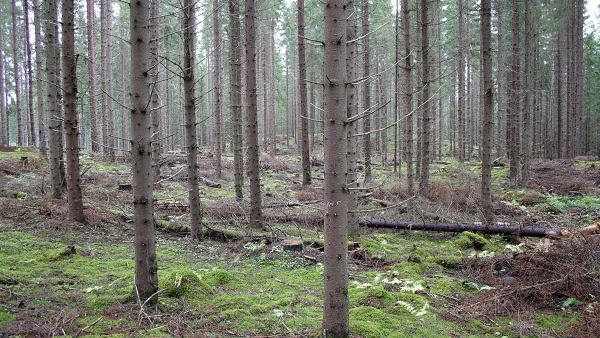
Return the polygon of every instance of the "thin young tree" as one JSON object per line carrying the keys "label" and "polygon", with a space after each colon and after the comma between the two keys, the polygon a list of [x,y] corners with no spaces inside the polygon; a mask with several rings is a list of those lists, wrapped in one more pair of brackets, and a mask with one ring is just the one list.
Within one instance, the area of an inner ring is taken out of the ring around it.
{"label": "thin young tree", "polygon": [[138,0],[131,3],[130,21],[131,65],[131,94],[132,148],[131,152],[133,160],[132,175],[133,175],[134,225],[135,237],[134,241],[135,255],[135,294],[141,303],[149,305],[155,304],[157,300],[158,282],[156,248],[156,239],[154,222],[153,205],[152,159],[151,116],[148,111],[149,103],[149,79],[148,74],[149,44],[149,0]]}
{"label": "thin young tree", "polygon": [[56,0],[45,1],[46,7],[45,35],[46,41],[46,78],[47,83],[46,92],[47,100],[46,104],[48,116],[49,146],[49,163],[52,191],[53,198],[61,198],[63,189],[64,168],[63,153],[63,145],[62,116],[60,104],[60,79],[59,60],[60,54],[58,38],[58,30],[57,5]]}
{"label": "thin young tree", "polygon": [[0,144],[5,145],[9,145],[9,138],[8,117],[7,112],[5,90],[4,53],[4,44],[3,33],[4,32],[0,31]]}
{"label": "thin young tree", "polygon": [[324,251],[324,299],[323,332],[325,337],[348,337],[350,333],[349,324],[348,278],[347,261],[348,211],[346,202],[348,193],[345,176],[347,168],[346,153],[347,126],[346,121],[347,116],[346,90],[347,86],[346,71],[346,23],[345,0],[327,0],[324,6],[325,31],[324,48],[324,73],[327,83],[324,87],[325,115],[324,146],[325,174],[324,179],[325,201],[326,211],[324,221],[325,246]]}
{"label": "thin young tree", "polygon": [[481,51],[483,79],[483,106],[482,129],[482,173],[481,190],[483,218],[483,223],[489,225],[494,222],[493,217],[491,190],[491,150],[492,128],[492,109],[493,101],[492,63],[491,32],[491,0],[481,0],[481,7],[480,11],[481,19]]}
{"label": "thin young tree", "polygon": [[233,131],[232,140],[232,144],[234,159],[234,182],[237,201],[243,199],[243,184],[244,180],[243,171],[243,146],[242,139],[243,135],[242,128],[242,107],[241,86],[242,88],[241,75],[242,70],[241,63],[241,45],[240,40],[241,36],[240,17],[239,19],[240,11],[239,0],[228,0],[229,10],[229,19],[230,51],[229,55],[230,67],[230,100],[232,116],[232,127]]}
{"label": "thin young tree", "polygon": [[414,145],[413,142],[413,115],[411,111],[412,109],[412,76],[411,71],[412,67],[411,58],[410,29],[410,20],[408,4],[409,0],[402,0],[401,9],[402,7],[402,19],[404,47],[403,83],[403,92],[402,109],[406,118],[405,125],[405,137],[406,141],[405,150],[405,161],[407,165],[407,188],[409,194],[412,195],[414,190],[413,152]]}
{"label": "thin young tree", "polygon": [[[347,126],[347,170],[346,183],[349,188],[358,188],[356,165],[357,159],[357,138],[355,135],[358,129],[358,125],[357,121],[350,121]],[[358,77],[358,63],[359,59],[358,52],[358,44],[355,42],[348,44],[346,50],[346,79],[354,79]],[[351,42],[357,38],[357,17],[356,6],[354,0],[348,0],[346,7],[346,39]],[[346,96],[347,112],[347,117],[350,119],[358,114],[358,93],[357,86],[350,81],[347,86]],[[348,231],[351,236],[357,236],[359,233],[358,214],[349,211],[348,215]],[[347,207],[350,211],[357,209],[358,201],[358,195],[357,190],[349,190],[347,201]]]}
{"label": "thin young tree", "polygon": [[32,56],[30,36],[29,4],[29,0],[24,0],[23,5],[25,29],[24,28],[25,40],[26,63],[27,71],[27,109],[29,117],[28,136],[28,144],[34,146],[37,144],[35,128],[35,114],[33,106],[34,99],[33,92],[33,77]]}
{"label": "thin young tree", "polygon": [[[362,41],[363,51],[364,80],[365,82],[363,88],[363,108],[368,110],[371,106],[370,87],[370,82],[369,78],[370,74],[369,23],[369,0],[362,0],[362,31],[363,37]],[[363,141],[364,163],[365,182],[369,182],[372,178],[371,161],[371,116],[369,115],[363,119],[363,132],[365,135]]]}
{"label": "thin young tree", "polygon": [[506,98],[506,76],[504,42],[504,1],[496,1],[497,28],[497,58],[498,62],[497,71],[497,123],[496,150],[497,156],[504,156],[506,147],[505,144],[505,138]]}
{"label": "thin young tree", "polygon": [[250,189],[250,228],[262,228],[261,192],[260,187],[259,164],[258,129],[257,117],[256,72],[256,30],[255,21],[256,19],[255,0],[246,0],[245,5],[245,50],[246,54],[245,58],[246,72],[246,98],[247,109],[246,124],[247,146],[247,167]]}
{"label": "thin young tree", "polygon": [[308,115],[307,102],[307,88],[306,79],[307,75],[306,66],[306,56],[304,38],[304,0],[297,0],[298,12],[298,21],[298,53],[299,73],[298,77],[299,97],[299,117],[301,128],[300,134],[301,144],[302,171],[303,175],[302,185],[306,186],[311,184],[310,152],[309,139]]}
{"label": "thin young tree", "polygon": [[221,32],[220,9],[219,0],[213,0],[213,17],[214,47],[214,55],[215,59],[214,70],[214,104],[215,132],[215,174],[217,178],[221,178],[222,174],[222,137],[223,139],[222,130],[222,89],[222,66],[221,37]]}
{"label": "thin young tree", "polygon": [[[41,25],[40,5],[38,0],[33,0],[34,20],[35,48],[36,57],[35,55],[36,65],[36,88],[37,102],[38,124],[38,129],[39,147],[41,156],[45,158],[47,154],[46,127],[46,122],[44,108],[44,97],[42,75],[42,48]],[[2,72],[1,67],[0,72]]]}
{"label": "thin young tree", "polygon": [[90,93],[89,97],[90,111],[91,141],[91,146],[92,152],[97,153],[100,149],[99,144],[100,140],[98,126],[96,99],[96,65],[95,46],[94,23],[94,0],[87,0],[86,4],[87,6],[87,34],[88,56],[88,74],[90,86]]}
{"label": "thin young tree", "polygon": [[103,93],[102,97],[103,135],[103,153],[109,161],[115,162],[114,131],[114,127],[112,93],[112,7],[112,0],[100,0],[101,6],[101,73],[102,89]]}
{"label": "thin young tree", "polygon": [[18,50],[21,48],[18,44],[17,17],[16,10],[16,0],[12,0],[11,5],[12,3],[12,39],[13,61],[13,76],[15,88],[15,103],[17,119],[17,134],[18,136],[17,143],[20,147],[25,144],[24,125],[24,118],[23,113],[21,107],[21,91],[19,70],[18,63]]}
{"label": "thin young tree", "polygon": [[458,67],[457,71],[458,79],[458,101],[457,105],[458,125],[458,153],[459,161],[463,162],[466,158],[466,145],[465,108],[465,52],[466,48],[465,25],[465,9],[464,0],[458,0],[458,38],[459,42],[458,53]]}
{"label": "thin young tree", "polygon": [[429,51],[429,27],[428,0],[421,0],[420,4],[421,18],[421,51],[422,83],[421,88],[422,102],[422,124],[421,133],[422,145],[421,168],[419,186],[419,191],[421,196],[427,197],[429,192],[429,173],[430,153],[431,125],[430,92],[430,85],[429,70],[430,66]]}
{"label": "thin young tree", "polygon": [[69,215],[71,219],[82,223],[85,219],[83,212],[83,203],[80,182],[79,153],[79,142],[78,138],[79,134],[77,108],[77,89],[76,66],[74,23],[74,0],[62,0],[62,53],[62,67],[63,81],[62,86],[64,97],[64,102],[65,120],[64,120],[66,139],[66,156],[67,160],[66,171],[66,176],[69,211]]}
{"label": "thin young tree", "polygon": [[150,9],[150,58],[149,63],[150,67],[151,97],[152,122],[153,138],[152,160],[153,164],[153,178],[154,182],[158,182],[160,178],[161,136],[160,122],[161,110],[161,105],[159,95],[159,73],[160,65],[159,60],[160,36],[160,0],[151,0]]}
{"label": "thin young tree", "polygon": [[520,144],[519,140],[520,138],[518,126],[519,116],[519,102],[520,98],[519,91],[519,72],[520,56],[519,49],[520,43],[519,38],[520,26],[519,21],[520,13],[519,8],[520,0],[512,0],[512,15],[511,28],[512,34],[511,61],[510,84],[509,92],[510,96],[510,103],[508,108],[507,121],[508,124],[507,129],[509,164],[509,180],[512,185],[516,185],[518,178],[518,164]]}
{"label": "thin young tree", "polygon": [[525,18],[524,55],[524,106],[522,112],[522,124],[523,122],[522,140],[520,180],[520,186],[525,189],[529,183],[531,154],[532,150],[531,144],[531,126],[532,96],[532,77],[536,75],[533,72],[533,44],[532,40],[533,30],[532,20],[531,1],[525,1],[525,9],[524,14]]}

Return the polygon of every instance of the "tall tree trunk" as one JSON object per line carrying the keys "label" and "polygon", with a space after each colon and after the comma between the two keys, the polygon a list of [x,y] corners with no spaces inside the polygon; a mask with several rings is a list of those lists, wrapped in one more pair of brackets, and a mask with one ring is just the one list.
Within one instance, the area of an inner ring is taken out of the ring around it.
{"label": "tall tree trunk", "polygon": [[[359,59],[357,42],[348,43],[346,50],[346,77],[349,82],[346,90],[347,117],[349,118],[357,115],[359,110],[357,105],[359,104],[357,87],[354,83],[350,82],[358,77],[358,61]],[[346,138],[347,148],[347,170],[346,183],[348,188],[354,188],[358,187],[356,167],[357,155],[357,137],[355,135],[358,130],[358,123],[354,121],[347,124],[347,134]],[[351,237],[356,237],[359,233],[358,214],[350,211],[358,209],[358,192],[355,190],[350,190],[347,196],[348,220],[348,231]],[[354,0],[348,0],[346,7],[346,38],[348,42],[357,39],[357,17],[356,8]]]}
{"label": "tall tree trunk", "polygon": [[556,131],[556,155],[558,159],[563,157],[562,147],[563,121],[563,101],[562,103],[563,96],[563,76],[564,70],[563,66],[564,60],[564,49],[563,45],[564,41],[562,31],[557,31],[556,44],[556,64],[555,68],[556,88],[556,100],[557,98],[556,107],[557,114]]}
{"label": "tall tree trunk", "polygon": [[403,96],[402,109],[406,118],[405,125],[405,137],[406,141],[405,152],[405,161],[407,164],[407,183],[409,195],[412,195],[414,190],[413,152],[413,123],[412,102],[412,76],[411,72],[412,66],[411,61],[410,28],[410,21],[408,4],[409,0],[402,0],[402,19],[404,43],[404,65],[403,69],[404,77]]}
{"label": "tall tree trunk", "polygon": [[307,186],[311,184],[310,152],[309,144],[309,140],[307,98],[307,87],[306,80],[307,74],[305,57],[304,30],[304,0],[298,0],[297,4],[298,6],[298,53],[299,73],[298,77],[299,97],[299,120],[301,127],[300,137],[301,141],[302,172],[303,178],[302,182],[303,186]]}
{"label": "tall tree trunk", "polygon": [[148,112],[149,92],[149,38],[149,0],[139,0],[131,3],[130,24],[131,59],[131,98],[132,108],[131,112],[132,130],[132,148],[133,166],[132,170],[133,180],[134,218],[135,237],[134,241],[135,255],[135,294],[142,304],[152,305],[157,302],[158,283],[156,249],[156,240],[154,223],[153,206],[152,157],[151,116]]}
{"label": "tall tree trunk", "polygon": [[17,132],[18,136],[17,143],[20,147],[25,144],[24,125],[24,118],[23,113],[21,107],[21,92],[19,71],[18,64],[18,54],[17,52],[20,47],[17,43],[18,39],[16,6],[16,0],[12,0],[12,38],[13,60],[13,70],[15,89],[15,100],[17,120]]}
{"label": "tall tree trunk", "polygon": [[26,59],[27,75],[28,82],[27,83],[27,108],[29,116],[29,122],[28,135],[29,145],[33,146],[37,145],[36,135],[35,128],[35,117],[33,105],[34,98],[33,93],[33,73],[32,66],[31,45],[30,40],[29,17],[29,0],[24,0],[23,5],[25,28],[24,34],[25,34]]}
{"label": "tall tree trunk", "polygon": [[221,102],[222,94],[222,84],[221,80],[222,68],[221,39],[221,29],[219,3],[219,0],[213,0],[214,14],[213,18],[214,40],[214,51],[215,55],[214,76],[214,85],[215,123],[215,174],[217,178],[221,178],[222,174],[222,100]]}
{"label": "tall tree trunk", "polygon": [[64,103],[65,118],[66,150],[67,166],[66,166],[69,213],[70,218],[81,223],[85,220],[83,212],[83,204],[80,183],[79,154],[79,145],[78,138],[79,134],[77,108],[77,89],[76,66],[74,25],[74,0],[62,0],[62,51],[62,59]]}
{"label": "tall tree trunk", "polygon": [[268,46],[269,50],[268,55],[268,83],[267,81],[269,95],[268,104],[268,127],[269,135],[268,137],[269,141],[268,152],[272,155],[276,154],[277,139],[276,138],[276,89],[275,66],[275,36],[274,38],[275,21],[271,20],[269,23],[268,32]]}
{"label": "tall tree trunk", "polygon": [[102,94],[103,104],[103,153],[109,161],[115,162],[114,131],[114,125],[112,97],[112,34],[112,0],[101,0],[101,63],[102,69],[101,73],[103,96]]}
{"label": "tall tree trunk", "polygon": [[128,132],[129,128],[128,123],[129,120],[128,115],[129,111],[128,107],[130,106],[129,101],[129,92],[126,91],[126,64],[125,59],[126,53],[125,40],[124,42],[126,32],[124,28],[122,34],[123,38],[119,42],[120,47],[121,79],[121,103],[122,107],[121,112],[121,149],[124,151],[129,151],[129,137]]}
{"label": "tall tree trunk", "polygon": [[[364,73],[365,81],[363,89],[363,108],[366,110],[370,109],[371,105],[370,88],[370,67],[369,32],[369,0],[362,0],[362,33],[364,37],[361,42],[363,46],[363,51]],[[370,131],[371,127],[371,116],[369,113],[368,116],[363,119],[363,132],[365,135],[363,141],[364,163],[365,182],[369,182],[372,178],[371,165],[371,135]]]}
{"label": "tall tree trunk", "polygon": [[466,145],[465,110],[465,52],[466,48],[465,35],[465,9],[464,0],[459,0],[458,4],[459,8],[458,21],[458,37],[459,41],[458,58],[458,67],[457,71],[458,77],[458,105],[457,109],[458,121],[458,157],[461,162],[465,161],[466,153]]}
{"label": "tall tree trunk", "polygon": [[401,177],[401,155],[399,158],[398,153],[402,151],[398,148],[401,144],[399,141],[399,131],[401,127],[399,119],[399,100],[400,96],[399,89],[399,71],[400,67],[399,60],[400,54],[399,37],[399,1],[395,1],[396,8],[395,15],[395,35],[394,39],[395,43],[395,49],[394,84],[394,123],[397,123],[394,127],[394,152],[393,159],[394,163],[393,168],[394,172],[398,172],[398,176]]}
{"label": "tall tree trunk", "polygon": [[504,40],[504,1],[496,1],[497,23],[497,56],[498,60],[497,73],[497,123],[496,148],[497,156],[504,156],[506,148],[505,140],[506,96],[506,74],[505,63]]}
{"label": "tall tree trunk", "polygon": [[490,225],[494,223],[493,214],[491,192],[491,156],[492,124],[493,94],[492,67],[491,28],[491,0],[481,0],[481,51],[483,82],[483,97],[482,140],[482,175],[481,188],[483,219],[483,224]]}
{"label": "tall tree trunk", "polygon": [[422,110],[422,156],[421,173],[419,187],[421,195],[427,197],[429,189],[429,174],[430,152],[430,140],[431,136],[430,131],[431,125],[430,96],[429,69],[430,65],[429,54],[429,29],[428,0],[421,0],[421,51],[422,73],[422,99],[423,103]]}
{"label": "tall tree trunk", "polygon": [[[43,102],[44,98],[42,76],[42,53],[41,20],[39,0],[34,0],[33,4],[34,10],[34,27],[35,41],[36,63],[36,87],[37,101],[38,123],[38,127],[39,147],[41,156],[45,158],[47,154],[46,127],[46,122]],[[0,73],[2,72],[2,68],[0,65]],[[0,63],[3,62],[0,57]]]}
{"label": "tall tree trunk", "polygon": [[9,145],[9,136],[8,119],[8,115],[6,103],[5,83],[4,54],[4,44],[3,37],[4,33],[0,30],[0,144],[5,145]]}
{"label": "tall tree trunk", "polygon": [[576,67],[575,76],[576,89],[575,98],[576,126],[575,141],[576,145],[575,150],[575,155],[582,155],[586,154],[586,144],[584,120],[584,113],[585,115],[583,98],[584,94],[584,67],[585,67],[583,46],[584,42],[583,40],[584,36],[583,28],[584,16],[584,0],[576,0],[576,14],[575,41],[576,45],[575,49],[576,55],[575,63]]}
{"label": "tall tree trunk", "polygon": [[95,46],[94,23],[94,0],[87,0],[87,33],[88,55],[88,73],[90,85],[90,116],[91,134],[92,152],[97,153],[100,149],[99,144],[100,140],[98,126],[98,122],[96,102],[96,76],[95,71],[96,67]]}
{"label": "tall tree trunk", "polygon": [[233,144],[232,144],[234,160],[234,179],[236,199],[241,201],[243,198],[243,181],[244,183],[243,171],[242,116],[241,77],[241,46],[240,39],[241,33],[240,20],[239,16],[240,12],[239,0],[228,0],[229,10],[229,21],[230,51],[229,55],[230,63],[230,95],[232,118]]}
{"label": "tall tree trunk", "polygon": [[58,38],[57,13],[57,5],[56,0],[45,1],[46,7],[45,35],[46,41],[46,72],[47,86],[46,90],[47,96],[48,121],[49,137],[49,149],[50,159],[49,163],[52,189],[52,194],[54,198],[60,198],[62,195],[64,174],[62,116],[60,102],[61,98],[59,89],[60,85],[59,57],[60,53]]}
{"label": "tall tree trunk", "polygon": [[511,23],[512,37],[511,68],[510,99],[510,104],[508,112],[508,128],[510,129],[509,156],[509,180],[512,185],[516,185],[518,177],[519,151],[520,138],[518,126],[519,118],[519,64],[520,60],[519,53],[519,33],[520,29],[519,20],[520,15],[519,8],[519,0],[512,0],[512,19]]}
{"label": "tall tree trunk", "polygon": [[[324,7],[325,29],[324,56],[324,73],[329,85],[324,86],[325,102],[325,138],[324,142],[325,176],[324,186],[326,211],[324,222],[324,233],[325,237],[324,260],[325,271],[323,328],[324,336],[331,337],[349,337],[349,316],[347,250],[347,198],[348,192],[344,175],[346,171],[346,140],[347,136],[346,123],[346,44],[343,38],[346,32],[345,0],[327,0]],[[363,14],[369,13],[365,10]]]}
{"label": "tall tree trunk", "polygon": [[194,75],[195,33],[195,19],[194,0],[184,0],[184,14],[182,24],[182,29],[184,36],[183,75],[185,102],[185,129],[188,167],[188,189],[191,219],[191,232],[192,240],[195,241],[202,236],[202,218],[198,182],[198,173],[197,154],[198,154],[196,134],[195,95]]}
{"label": "tall tree trunk", "polygon": [[262,222],[261,198],[259,168],[259,158],[257,120],[256,89],[256,49],[255,2],[254,0],[246,0],[245,5],[245,25],[246,79],[247,115],[246,121],[247,135],[247,167],[250,189],[250,227],[255,228],[262,228]]}
{"label": "tall tree trunk", "polygon": [[153,143],[152,153],[153,179],[157,183],[160,179],[160,159],[162,150],[161,147],[161,131],[160,127],[161,107],[159,92],[159,82],[160,62],[159,58],[160,48],[160,0],[150,0],[150,58],[149,62],[150,70],[151,106],[152,121]]}
{"label": "tall tree trunk", "polygon": [[522,122],[523,122],[522,151],[522,161],[520,185],[523,188],[527,188],[529,181],[529,169],[531,157],[531,119],[532,109],[531,104],[533,88],[532,87],[532,77],[537,75],[532,70],[534,66],[532,62],[533,52],[532,36],[534,35],[532,17],[531,5],[531,1],[525,1],[525,29],[524,46],[525,50],[524,65],[524,102]]}

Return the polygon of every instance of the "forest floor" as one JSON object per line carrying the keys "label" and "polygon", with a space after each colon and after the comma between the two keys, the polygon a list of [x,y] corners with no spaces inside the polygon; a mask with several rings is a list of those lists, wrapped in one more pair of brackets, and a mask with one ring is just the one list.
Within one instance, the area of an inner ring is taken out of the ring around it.
{"label": "forest floor", "polygon": [[[299,160],[295,153],[261,156],[261,172],[267,229],[250,232],[246,227],[245,205],[235,201],[231,157],[224,157],[224,177],[218,180],[210,169],[213,161],[206,152],[200,160],[201,175],[222,184],[220,188],[201,187],[206,239],[197,245],[189,243],[184,154],[167,154],[162,169],[164,180],[155,186],[158,260],[160,289],[158,306],[147,310],[140,306],[134,292],[133,229],[131,219],[130,165],[124,156],[116,163],[108,163],[90,154],[81,155],[82,183],[87,225],[67,220],[66,201],[49,198],[48,168],[35,150],[24,148],[0,148],[0,336],[82,336],[86,335],[143,336],[319,336],[322,317],[322,226],[310,221],[321,214],[323,167],[318,159],[313,162],[314,185],[302,190]],[[349,248],[350,297],[350,324],[355,337],[465,337],[469,336],[510,337],[590,337],[600,333],[600,236],[583,237],[576,235],[560,240],[482,236],[471,233],[456,234],[370,229],[363,228]],[[533,161],[530,189],[511,189],[506,182],[507,168],[499,167],[493,170],[494,207],[498,222],[575,230],[600,222],[600,161],[582,160]],[[450,223],[471,223],[479,221],[479,166],[476,162],[459,163],[449,160],[432,164],[430,199],[414,198],[398,207],[361,214],[361,218]],[[360,209],[381,209],[380,200],[396,203],[409,199],[404,179],[399,179],[390,167],[375,165],[371,192],[360,198]],[[284,239],[300,239],[306,244],[302,251],[285,251],[281,243]],[[281,223],[284,216],[296,216],[296,222]]]}

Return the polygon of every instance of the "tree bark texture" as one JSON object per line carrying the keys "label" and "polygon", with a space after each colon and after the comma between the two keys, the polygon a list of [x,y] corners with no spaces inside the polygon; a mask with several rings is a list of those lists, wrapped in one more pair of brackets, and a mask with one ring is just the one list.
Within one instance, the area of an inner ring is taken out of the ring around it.
{"label": "tree bark texture", "polygon": [[215,59],[214,70],[214,97],[215,137],[215,174],[217,178],[221,178],[222,174],[222,137],[223,139],[222,130],[222,83],[221,79],[222,69],[221,36],[221,29],[219,3],[219,0],[213,0],[213,12],[214,50]]}
{"label": "tree bark texture", "polygon": [[240,17],[240,9],[239,0],[228,0],[229,12],[230,54],[229,52],[230,64],[230,96],[232,116],[232,137],[233,141],[232,145],[234,158],[234,182],[237,201],[243,199],[243,184],[244,180],[243,171],[244,167],[243,158],[243,145],[242,118],[241,75],[242,70],[241,63],[241,45],[240,40],[241,36]]}
{"label": "tree bark texture", "polygon": [[302,185],[307,186],[311,184],[310,150],[309,143],[309,130],[307,116],[308,118],[307,99],[307,86],[306,79],[307,75],[306,64],[306,56],[304,38],[304,0],[297,0],[298,10],[298,35],[298,52],[299,74],[298,78],[299,96],[299,121],[301,126],[300,130],[302,167],[302,174],[303,176]]}
{"label": "tree bark texture", "polygon": [[[349,188],[358,188],[356,165],[358,144],[356,134],[358,130],[358,124],[356,120],[347,124],[347,135],[346,139],[347,145],[347,168],[346,183]],[[347,45],[346,52],[346,78],[350,81],[358,77],[358,64],[359,59],[357,42],[354,42]],[[354,0],[348,0],[346,7],[346,37],[347,41],[351,41],[357,38],[357,19],[356,6]],[[347,115],[348,118],[358,115],[358,93],[357,86],[352,83],[348,83],[346,93]],[[359,233],[358,224],[358,215],[354,213],[348,213],[348,231],[351,236],[355,236]],[[347,209],[352,210],[357,209],[358,201],[358,194],[356,190],[349,190],[347,197]]]}
{"label": "tree bark texture", "polygon": [[421,14],[421,51],[422,73],[422,98],[423,103],[422,108],[422,159],[419,187],[420,195],[427,197],[429,190],[429,175],[431,126],[430,90],[430,80],[429,69],[430,65],[429,54],[429,27],[428,0],[421,0],[420,6]]}
{"label": "tree bark texture", "polygon": [[150,61],[149,59],[150,73],[151,104],[153,141],[152,155],[153,169],[153,179],[156,183],[160,178],[160,159],[162,151],[161,144],[161,131],[160,127],[161,109],[161,104],[159,94],[159,77],[160,61],[159,59],[160,45],[159,37],[160,33],[160,0],[151,0],[150,15]]}
{"label": "tree bark texture", "polygon": [[21,94],[20,79],[18,63],[18,49],[21,49],[18,45],[17,17],[16,10],[16,0],[12,0],[11,5],[12,3],[12,39],[13,61],[13,76],[15,87],[15,103],[17,119],[17,145],[21,146],[25,144],[25,136],[24,132],[25,130],[23,113],[21,107]]}
{"label": "tree bark texture", "polygon": [[132,103],[131,118],[132,132],[131,151],[133,159],[132,176],[133,174],[134,221],[135,237],[134,241],[135,255],[135,293],[141,303],[149,305],[155,304],[157,300],[158,282],[156,248],[156,240],[153,210],[152,151],[151,124],[151,113],[148,109],[149,97],[149,48],[150,44],[148,27],[149,23],[149,0],[139,0],[131,3],[130,24],[131,58],[131,83]]}
{"label": "tree bark texture", "polygon": [[[363,86],[363,108],[368,110],[371,106],[370,87],[370,68],[369,23],[369,0],[362,0],[362,33],[364,37],[361,42],[363,47],[363,62],[364,70],[363,75],[365,79],[365,82]],[[371,117],[369,113],[368,117],[363,118],[363,133],[365,133],[363,141],[364,164],[365,182],[369,182],[372,178],[371,165],[371,136],[370,132],[371,128]]]}
{"label": "tree bark texture", "polygon": [[411,111],[412,109],[412,72],[410,34],[410,14],[408,6],[409,0],[402,0],[402,21],[404,42],[404,46],[403,85],[403,92],[402,109],[406,118],[405,125],[405,138],[406,142],[405,149],[405,161],[407,165],[407,186],[408,194],[412,195],[414,191],[413,151],[414,147],[413,138],[413,115]]}
{"label": "tree bark texture", "polygon": [[[47,155],[46,127],[46,122],[43,102],[44,98],[42,76],[42,48],[41,25],[40,5],[38,0],[33,0],[34,18],[34,24],[36,63],[36,87],[37,101],[38,123],[38,134],[40,154],[45,158]],[[2,71],[1,66],[0,68],[0,74]],[[2,62],[1,58],[0,62]]]}
{"label": "tree bark texture", "polygon": [[[324,138],[325,179],[324,183],[325,197],[324,237],[325,235],[324,261],[325,271],[323,331],[326,337],[349,337],[349,316],[347,250],[348,220],[347,205],[348,193],[345,176],[347,168],[346,158],[346,140],[347,136],[346,123],[346,42],[343,38],[346,32],[345,0],[327,0],[324,7],[325,29],[324,52],[324,73],[327,82],[324,87],[325,103],[325,125]],[[364,10],[363,15],[368,12]]]}
{"label": "tree bark texture", "polygon": [[29,21],[29,1],[24,0],[23,5],[25,28],[24,30],[25,38],[26,64],[27,70],[27,109],[29,115],[28,138],[28,144],[32,146],[37,145],[37,139],[35,129],[35,120],[33,86],[33,79],[32,56],[30,37]]}
{"label": "tree bark texture", "polygon": [[492,116],[493,96],[492,64],[491,31],[491,0],[481,0],[481,52],[483,79],[483,101],[482,148],[482,175],[481,188],[483,219],[483,223],[487,225],[494,224],[491,193],[491,164]]}

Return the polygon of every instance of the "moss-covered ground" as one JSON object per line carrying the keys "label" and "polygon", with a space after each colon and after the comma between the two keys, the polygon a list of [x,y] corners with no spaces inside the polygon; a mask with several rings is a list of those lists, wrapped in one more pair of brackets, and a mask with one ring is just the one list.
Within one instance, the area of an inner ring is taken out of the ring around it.
{"label": "moss-covered ground", "polygon": [[[19,171],[20,175],[0,174],[0,334],[34,336],[64,335],[69,336],[101,335],[122,336],[319,336],[322,318],[322,230],[315,224],[270,222],[265,231],[252,233],[244,228],[244,216],[235,212],[245,205],[235,202],[231,172],[217,180],[209,170],[200,173],[222,184],[221,188],[201,187],[206,222],[212,229],[231,238],[209,236],[199,244],[191,244],[180,230],[187,228],[185,174],[180,173],[184,163],[176,160],[164,168],[164,177],[173,177],[156,186],[158,235],[157,242],[160,289],[158,306],[145,309],[139,306],[134,287],[133,235],[129,192],[117,189],[119,183],[128,183],[130,166],[126,163],[107,163],[84,153],[82,165],[87,224],[74,223],[65,219],[65,202],[48,198],[47,167],[30,148],[0,154],[0,164]],[[460,299],[492,288],[473,279],[466,269],[465,260],[484,260],[500,256],[510,257],[518,249],[504,238],[467,233],[457,235],[404,231],[362,230],[350,252],[350,322],[353,334],[363,337],[472,337],[561,336],[580,321],[578,312],[560,308],[507,317],[483,314],[475,318],[460,311]],[[506,187],[506,169],[497,167],[494,171],[494,189],[498,220],[554,225],[576,220],[578,227],[597,222],[600,198],[595,189],[581,194],[561,195],[539,189],[519,190]],[[478,220],[477,197],[478,164],[449,162],[445,164],[434,164],[432,172],[432,199],[407,202],[397,210],[372,213],[363,217],[410,220],[448,220],[470,222]],[[263,191],[268,214],[319,216],[319,204],[284,209],[280,204],[320,198],[319,179],[312,190],[301,189],[298,158],[288,154],[274,158],[266,156],[262,162]],[[373,191],[377,198],[400,202],[408,197],[404,185],[389,168],[376,167]],[[285,238],[302,238],[307,245],[301,252],[283,250],[280,241]],[[377,203],[361,199],[361,208],[378,208]],[[21,163],[22,156],[31,159],[25,164]],[[226,168],[233,158],[225,157]],[[317,166],[314,175],[323,177]],[[204,168],[211,163],[204,159]]]}

